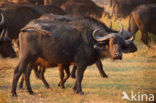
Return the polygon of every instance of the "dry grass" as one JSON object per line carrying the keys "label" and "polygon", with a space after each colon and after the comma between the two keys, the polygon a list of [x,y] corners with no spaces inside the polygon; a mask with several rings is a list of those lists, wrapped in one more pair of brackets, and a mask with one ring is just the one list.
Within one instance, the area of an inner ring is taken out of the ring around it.
{"label": "dry grass", "polygon": [[67,87],[63,90],[56,86],[58,85],[59,80],[59,76],[58,69],[56,68],[51,68],[47,69],[45,76],[50,85],[51,89],[46,89],[41,81],[36,79],[33,72],[32,73],[31,78],[31,82],[32,88],[36,94],[34,95],[29,95],[26,90],[21,90],[17,89],[17,92],[19,96],[18,98],[12,98],[10,94],[11,83],[12,83],[13,70],[17,64],[18,60],[19,59],[11,59],[3,60],[5,59],[0,59],[0,68],[4,67],[2,68],[4,69],[0,69],[0,103],[29,103],[27,102],[36,103],[71,103],[69,102],[78,103],[123,103],[123,102],[127,103],[127,101],[121,101],[122,93],[122,91],[127,91],[125,92],[130,93],[132,91],[136,92],[136,94],[139,90],[141,93],[155,93],[156,95],[156,58],[136,57],[131,57],[130,59],[126,57],[121,61],[113,61],[109,59],[107,59],[103,60],[104,69],[109,76],[109,78],[108,79],[104,79],[100,77],[95,65],[91,66],[86,70],[82,85],[85,95],[83,96],[74,93],[71,89],[73,85],[75,80],[74,80],[70,78],[65,85]]}

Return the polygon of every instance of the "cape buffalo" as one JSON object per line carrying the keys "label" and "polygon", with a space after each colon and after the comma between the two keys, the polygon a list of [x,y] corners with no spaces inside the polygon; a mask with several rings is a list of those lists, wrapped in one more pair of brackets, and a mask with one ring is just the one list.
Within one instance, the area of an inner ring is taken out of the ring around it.
{"label": "cape buffalo", "polygon": [[[93,24],[89,22],[71,21],[66,22],[64,21],[48,21],[44,20],[42,21],[37,21],[41,24],[39,25],[34,25],[36,24],[30,26],[29,24],[23,29],[22,30],[19,36],[20,48],[20,53],[19,51],[20,58],[19,63],[17,67],[14,72],[14,76],[12,84],[12,89],[11,91],[13,96],[17,96],[16,91],[17,84],[18,80],[22,73],[26,74],[25,75],[27,89],[30,94],[34,93],[33,92],[30,86],[30,80],[29,82],[31,68],[31,64],[33,65],[34,61],[39,57],[43,59],[48,61],[49,63],[60,64],[73,64],[77,66],[78,67],[77,74],[77,78],[73,89],[78,93],[83,94],[81,87],[81,82],[83,78],[83,74],[87,66],[91,65],[95,63],[103,57],[102,54],[104,55],[103,53],[108,50],[110,55],[113,59],[122,59],[122,52],[128,52],[126,51],[132,52],[136,51],[136,47],[131,40],[125,40],[123,36],[121,34],[117,33],[109,33],[107,32],[108,28],[107,27],[104,29],[97,25]],[[46,31],[48,32],[41,32],[43,31],[47,30]],[[26,71],[28,72],[23,72]]]}
{"label": "cape buffalo", "polygon": [[129,21],[129,31],[135,34],[139,29],[141,32],[141,39],[149,48],[150,46],[148,40],[148,32],[150,32],[156,34],[156,28],[155,30],[156,20],[156,5],[142,5],[138,7],[131,13],[131,15]]}
{"label": "cape buffalo", "polygon": [[17,0],[17,3],[21,4],[25,3],[38,5],[44,5],[44,0]]}
{"label": "cape buffalo", "polygon": [[120,18],[124,18],[130,15],[131,12],[138,6],[144,4],[151,4],[155,3],[156,5],[156,0],[112,0],[114,1],[112,15],[113,15],[117,18],[115,19]]}
{"label": "cape buffalo", "polygon": [[12,42],[13,39],[18,39],[18,36],[21,28],[22,28],[28,23],[32,20],[41,16],[42,14],[47,13],[61,14],[62,15],[66,14],[63,10],[55,6],[46,6],[40,5],[42,6],[23,4],[17,4],[10,2],[1,2],[0,5],[0,10],[1,16],[5,19],[1,20],[0,27],[0,31],[5,28],[7,28],[8,36]]}
{"label": "cape buffalo", "polygon": [[[99,18],[103,16],[101,15],[105,12],[104,8],[97,6],[93,1],[89,0],[67,0],[63,5],[62,3],[61,8],[67,12],[67,13],[75,15],[88,16],[93,15]],[[105,14],[109,15],[108,13]]]}
{"label": "cape buffalo", "polygon": [[16,54],[13,48],[12,49],[12,44],[10,38],[8,36],[6,31],[8,30],[4,29],[3,29],[1,34],[0,37],[0,53],[2,56],[2,57],[6,58],[4,57],[9,57],[13,58],[16,57]]}
{"label": "cape buffalo", "polygon": [[[49,88],[49,85],[47,81],[45,80],[44,73],[46,69],[47,68],[54,67],[58,66],[59,67],[60,75],[60,80],[61,80],[58,85],[59,86],[62,88],[64,88],[64,84],[69,77],[70,77],[69,64],[65,64],[63,65],[59,64],[59,65],[52,63],[49,62],[43,59],[39,58],[32,64],[32,69],[34,70],[35,74],[35,76],[39,79],[41,79],[44,84],[46,88]],[[19,84],[19,88],[23,88],[24,77],[23,75]],[[64,79],[64,69],[66,73],[66,77]]]}
{"label": "cape buffalo", "polygon": [[[43,31],[40,25],[40,23],[44,21],[48,22],[55,21],[66,21],[64,22],[75,21],[88,22],[90,22],[90,24],[95,25],[101,26],[102,28],[107,30],[107,32],[116,32],[116,33],[118,32],[107,28],[106,27],[103,23],[102,23],[97,20],[94,19],[90,17],[80,17],[68,15],[63,16],[59,15],[49,14],[45,14],[39,18],[35,20],[34,20],[27,25],[27,27],[31,27],[33,25],[37,27],[39,29],[40,27],[40,31],[47,33],[48,32]],[[37,74],[37,77],[43,81],[44,85],[48,88],[49,86],[44,77],[45,68],[52,67],[58,66],[57,65],[52,63],[48,63],[48,62],[42,59],[40,59],[36,61],[33,65],[34,71],[35,69],[35,74]],[[99,59],[96,63],[97,66],[100,74],[103,77],[107,77],[106,73],[104,72],[102,64],[100,60]],[[127,39],[132,36],[131,35],[131,34],[124,30],[122,24],[121,26],[122,30],[120,32],[126,40]],[[72,70],[72,75],[71,75],[74,79],[75,77],[76,66],[74,66]],[[24,79],[23,77],[20,82],[20,83],[19,87],[21,88],[23,87],[23,83]],[[67,71],[66,73],[67,75],[65,80],[63,81],[65,82],[69,77],[70,75]],[[39,66],[40,75],[38,72],[36,68],[38,67]],[[105,55],[106,57],[106,54],[110,54],[109,53],[105,53]],[[64,83],[63,85],[62,87],[64,87]],[[39,75],[41,76],[38,76]]]}
{"label": "cape buffalo", "polygon": [[17,39],[21,28],[22,28],[28,23],[32,20],[41,16],[42,14],[47,13],[61,14],[62,15],[66,14],[63,10],[57,7],[53,6],[39,6],[24,4],[26,5],[22,4],[24,5],[15,4],[8,2],[2,2],[1,4],[0,2],[0,7],[2,11],[1,12],[4,16],[5,21],[4,23],[0,25],[0,28],[7,28],[8,30],[8,35],[12,41],[12,39]]}
{"label": "cape buffalo", "polygon": [[38,0],[40,1],[34,0],[21,0],[17,3],[27,3],[36,4],[43,5],[43,1],[44,3],[44,5],[53,5],[61,8],[67,12],[68,14],[79,15],[84,16],[88,16],[93,15],[99,18],[102,17],[102,14],[106,14],[104,15],[110,17],[110,14],[103,9],[105,8],[100,7],[97,5],[91,0]]}
{"label": "cape buffalo", "polygon": [[62,7],[60,6],[69,0],[44,0],[44,5],[54,5],[58,7]]}

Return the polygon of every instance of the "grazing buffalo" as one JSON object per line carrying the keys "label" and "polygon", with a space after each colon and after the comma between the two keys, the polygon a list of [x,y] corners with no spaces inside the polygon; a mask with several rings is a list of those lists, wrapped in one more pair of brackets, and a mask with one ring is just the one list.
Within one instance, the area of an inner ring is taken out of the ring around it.
{"label": "grazing buffalo", "polygon": [[13,58],[16,57],[16,54],[12,46],[12,42],[11,41],[7,34],[7,30],[5,29],[3,29],[1,34],[0,35],[0,53],[2,56],[2,57],[6,58],[4,57],[9,57]]}
{"label": "grazing buffalo", "polygon": [[[34,93],[33,92],[30,85],[30,76],[31,68],[33,64],[38,58],[39,57],[49,62],[49,63],[53,63],[58,65],[63,64],[73,64],[77,66],[77,78],[73,90],[78,93],[83,94],[81,86],[81,84],[83,77],[84,72],[87,67],[87,66],[91,65],[95,63],[103,57],[108,56],[113,58],[114,59],[122,59],[122,52],[132,52],[136,51],[136,47],[133,43],[132,40],[125,40],[125,38],[119,33],[110,33],[106,31],[111,30],[105,26],[107,28],[103,29],[100,25],[96,25],[87,21],[86,22],[76,21],[66,21],[68,22],[62,21],[55,21],[37,20],[35,25],[28,25],[23,28],[19,36],[20,48],[19,56],[20,55],[19,63],[14,72],[14,75],[12,85],[12,89],[11,91],[13,96],[17,96],[16,91],[17,84],[18,80],[22,73],[24,73],[26,82],[27,89],[30,94]],[[109,55],[105,55],[106,50],[107,52],[108,50]]]}
{"label": "grazing buffalo", "polygon": [[111,0],[114,1],[113,5],[113,9],[112,14],[113,12],[112,16],[113,15],[117,18],[115,19],[120,18],[124,18],[130,15],[131,12],[138,6],[144,4],[151,4],[155,3],[156,5],[156,0]]}
{"label": "grazing buffalo", "polygon": [[129,31],[135,34],[139,29],[141,32],[141,39],[149,48],[150,46],[148,40],[148,32],[156,34],[156,28],[155,30],[156,20],[156,5],[142,5],[138,7],[131,13],[131,15],[129,21]]}

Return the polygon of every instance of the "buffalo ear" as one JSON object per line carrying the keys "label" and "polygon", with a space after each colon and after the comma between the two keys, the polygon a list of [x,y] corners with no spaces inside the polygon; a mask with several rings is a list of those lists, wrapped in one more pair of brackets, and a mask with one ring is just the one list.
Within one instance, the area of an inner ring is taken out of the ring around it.
{"label": "buffalo ear", "polygon": [[132,43],[122,46],[122,51],[125,53],[130,53],[138,51],[137,50],[137,49],[136,45],[132,42]]}

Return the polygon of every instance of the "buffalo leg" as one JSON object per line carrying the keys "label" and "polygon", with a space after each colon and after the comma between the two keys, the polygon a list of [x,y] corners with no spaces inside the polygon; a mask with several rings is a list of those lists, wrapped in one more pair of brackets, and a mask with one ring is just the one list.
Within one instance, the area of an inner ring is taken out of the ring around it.
{"label": "buffalo leg", "polygon": [[36,78],[38,78],[39,80],[40,76],[39,78],[40,73],[37,66],[33,68]]}
{"label": "buffalo leg", "polygon": [[40,70],[39,68],[40,72],[40,77],[39,77],[42,81],[47,89],[48,88],[50,87],[48,83],[45,79],[44,75],[45,71],[45,67],[44,66],[40,66]]}
{"label": "buffalo leg", "polygon": [[[96,62],[96,66],[98,67],[99,72],[102,77],[106,77],[107,78],[108,77],[106,73],[104,72],[102,64],[100,60]],[[73,67],[73,68],[71,72],[71,76],[72,78],[76,78],[76,74],[75,76],[76,72],[76,68],[78,67],[74,66]]]}
{"label": "buffalo leg", "polygon": [[141,39],[146,46],[150,48],[150,46],[148,41],[149,37],[148,39],[148,33],[146,32],[147,33],[143,32],[141,34]]}
{"label": "buffalo leg", "polygon": [[22,89],[23,88],[24,78],[24,77],[23,74],[19,84],[19,88]]}
{"label": "buffalo leg", "polygon": [[27,69],[24,73],[25,81],[27,89],[27,90],[29,93],[30,94],[34,94],[34,92],[32,90],[30,83],[30,76],[32,68],[32,65],[34,64],[30,63],[27,67]]}
{"label": "buffalo leg", "polygon": [[13,79],[11,92],[12,94],[12,96],[17,96],[16,91],[16,89],[19,78],[24,71],[25,73],[26,68],[28,64],[28,62],[24,62],[27,60],[24,59],[20,62],[19,63],[15,70],[14,71]]}
{"label": "buffalo leg", "polygon": [[69,66],[67,67],[65,67],[66,76],[64,80],[63,81],[64,84],[69,77],[70,77],[70,73]]}
{"label": "buffalo leg", "polygon": [[77,76],[75,84],[73,90],[77,93],[82,94],[80,95],[84,94],[82,91],[81,83],[83,78],[84,72],[87,66],[82,65],[84,66],[80,65],[78,65],[77,72]]}
{"label": "buffalo leg", "polygon": [[[22,89],[23,87],[24,80],[24,76],[22,76],[22,77],[19,84],[19,88]],[[39,78],[39,72],[36,66],[34,69],[33,67],[36,78]]]}
{"label": "buffalo leg", "polygon": [[96,65],[98,68],[99,72],[101,76],[102,77],[108,78],[106,77],[108,77],[106,73],[104,72],[102,64],[100,60],[99,59],[96,63]]}
{"label": "buffalo leg", "polygon": [[59,84],[57,85],[60,86],[63,90],[64,86],[63,80],[64,76],[64,69],[61,64],[60,66],[59,64],[59,67],[60,79],[61,80]]}
{"label": "buffalo leg", "polygon": [[[66,81],[70,76],[70,74],[69,65],[65,66],[63,66],[64,70],[65,68],[66,76],[63,80],[63,85],[64,85]],[[59,82],[58,86],[62,85],[61,84],[61,82]],[[63,74],[64,76],[64,71]],[[63,77],[63,76],[62,75],[62,77]]]}
{"label": "buffalo leg", "polygon": [[77,66],[73,66],[71,73],[71,77],[74,78],[76,78],[76,74],[75,76],[76,73],[76,70]]}

